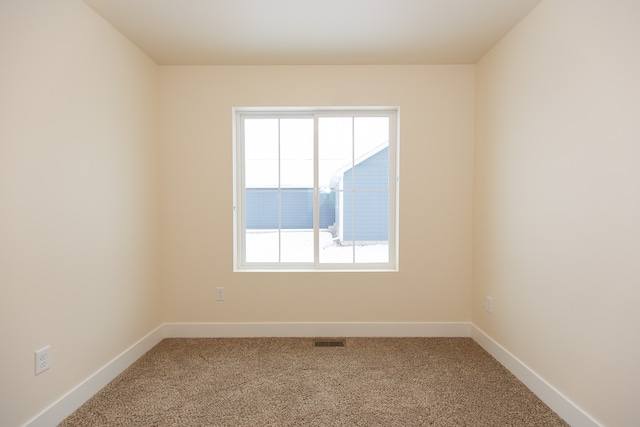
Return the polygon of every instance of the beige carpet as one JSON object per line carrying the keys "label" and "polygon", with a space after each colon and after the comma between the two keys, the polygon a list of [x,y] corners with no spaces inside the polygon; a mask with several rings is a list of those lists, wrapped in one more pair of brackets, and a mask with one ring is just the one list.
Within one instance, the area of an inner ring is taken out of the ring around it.
{"label": "beige carpet", "polygon": [[564,422],[520,382],[470,338],[347,338],[345,347],[313,347],[313,339],[303,338],[258,339],[165,339],[141,358],[63,422],[62,427],[79,426],[567,426]]}

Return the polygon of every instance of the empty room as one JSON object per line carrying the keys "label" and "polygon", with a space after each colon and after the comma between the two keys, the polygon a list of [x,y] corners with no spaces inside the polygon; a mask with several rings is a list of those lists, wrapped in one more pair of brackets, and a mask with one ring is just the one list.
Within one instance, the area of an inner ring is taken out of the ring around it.
{"label": "empty room", "polygon": [[442,426],[507,425],[640,426],[640,2],[636,0],[198,0],[0,0],[0,426],[102,425],[427,425]]}

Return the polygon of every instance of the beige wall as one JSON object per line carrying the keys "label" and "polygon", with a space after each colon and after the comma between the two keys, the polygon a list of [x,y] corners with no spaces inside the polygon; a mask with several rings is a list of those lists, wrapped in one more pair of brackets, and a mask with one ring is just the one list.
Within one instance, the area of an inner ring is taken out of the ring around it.
{"label": "beige wall", "polygon": [[[474,99],[474,66],[385,66],[345,67],[341,66],[241,67],[164,67],[160,68],[162,156],[162,272],[165,320],[169,322],[389,322],[468,321],[470,312],[472,162]],[[401,119],[400,152],[400,273],[233,273],[232,268],[232,107],[261,106],[347,106],[352,105],[399,106]],[[215,286],[225,286],[226,302],[215,302]]]}
{"label": "beige wall", "polygon": [[[640,334],[637,329],[640,324],[640,156],[640,25],[640,3],[634,0],[609,2],[592,0],[545,0],[477,65],[474,225],[474,275],[472,299],[472,322],[606,426],[637,426],[640,419]],[[485,295],[494,297],[494,315],[484,312]]]}
{"label": "beige wall", "polygon": [[[156,270],[157,222],[155,122],[154,117],[157,66],[79,0],[5,0],[0,3],[0,405],[0,426],[22,425],[161,323]],[[34,377],[34,351],[46,345],[51,345],[52,369]]]}
{"label": "beige wall", "polygon": [[[634,397],[640,395],[639,340],[640,260],[640,60],[637,53],[639,4],[633,0],[611,2],[545,0],[476,66],[250,67],[158,67],[79,0],[9,0],[0,3],[0,380],[0,425],[15,426],[27,421],[163,322],[472,322],[590,414],[606,425],[633,425],[640,417]],[[312,106],[386,105],[400,107],[400,273],[232,273],[232,106]],[[33,375],[33,351],[51,344],[53,368],[38,377]],[[215,286],[226,287],[226,302],[215,302]],[[494,297],[494,315],[484,312],[485,295]],[[158,107],[161,123],[153,118]]]}

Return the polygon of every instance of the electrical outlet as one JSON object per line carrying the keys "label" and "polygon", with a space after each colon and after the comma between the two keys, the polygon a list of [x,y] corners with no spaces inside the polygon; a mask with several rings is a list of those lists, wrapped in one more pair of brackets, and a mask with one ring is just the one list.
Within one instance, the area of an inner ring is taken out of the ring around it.
{"label": "electrical outlet", "polygon": [[224,287],[217,287],[216,290],[216,300],[219,301],[224,301]]}
{"label": "electrical outlet", "polygon": [[488,296],[486,298],[486,311],[491,314],[493,311],[493,298]]}
{"label": "electrical outlet", "polygon": [[35,352],[35,375],[38,375],[46,370],[50,368],[50,346],[47,346]]}

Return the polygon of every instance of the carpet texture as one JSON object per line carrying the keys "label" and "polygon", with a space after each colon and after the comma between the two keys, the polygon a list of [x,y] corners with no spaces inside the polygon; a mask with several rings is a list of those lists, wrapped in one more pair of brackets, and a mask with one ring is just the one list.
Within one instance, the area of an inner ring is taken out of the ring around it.
{"label": "carpet texture", "polygon": [[164,339],[59,425],[63,427],[80,426],[568,426],[518,380],[470,338],[346,338],[346,347],[315,347],[311,338],[257,338],[253,339]]}

